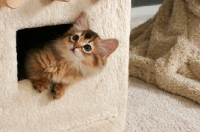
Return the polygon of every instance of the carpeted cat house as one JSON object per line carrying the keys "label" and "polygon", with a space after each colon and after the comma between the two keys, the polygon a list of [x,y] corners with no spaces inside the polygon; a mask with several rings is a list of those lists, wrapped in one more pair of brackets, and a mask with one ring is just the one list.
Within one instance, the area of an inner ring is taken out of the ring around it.
{"label": "carpeted cat house", "polygon": [[[11,132],[24,132],[22,131],[35,132],[49,131],[64,132],[120,132],[124,131],[126,110],[128,79],[129,42],[130,18],[130,8],[131,2],[128,0],[119,0],[115,1],[111,0],[72,0],[68,2],[64,2],[48,0],[29,0],[19,1],[19,3],[13,3],[15,0],[1,0],[0,5],[6,5],[0,7],[0,72],[0,90],[1,94],[0,99],[0,131]],[[58,100],[53,100],[48,91],[39,93],[33,89],[30,81],[28,80],[17,81],[17,56],[16,47],[17,31],[23,29],[70,23],[74,21],[81,11],[87,11],[90,28],[99,34],[103,38],[117,38],[119,41],[119,47],[110,57],[106,66],[100,74],[77,83],[66,90],[65,96]],[[15,9],[10,9],[15,7],[21,5]]]}

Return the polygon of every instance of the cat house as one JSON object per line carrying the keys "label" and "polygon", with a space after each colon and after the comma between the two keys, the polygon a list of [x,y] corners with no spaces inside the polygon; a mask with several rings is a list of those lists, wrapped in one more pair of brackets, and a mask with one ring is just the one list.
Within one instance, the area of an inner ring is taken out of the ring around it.
{"label": "cat house", "polygon": [[[66,2],[47,0],[0,0],[0,19],[0,72],[0,90],[1,94],[0,99],[0,131],[38,131],[75,132],[120,132],[124,131],[125,123],[128,82],[129,41],[130,23],[130,9],[131,1],[127,0],[119,0],[115,1],[111,0],[73,0]],[[17,32],[20,30],[54,25],[54,26],[62,24],[72,23],[82,10],[88,14],[88,21],[91,29],[98,33],[101,38],[115,38],[119,40],[119,44],[118,48],[108,59],[107,65],[102,72],[91,78],[89,78],[75,84],[67,89],[65,94],[60,100],[53,100],[48,90],[41,93],[39,93],[33,89],[31,82],[28,80],[17,81],[17,54],[16,50],[17,44]]]}

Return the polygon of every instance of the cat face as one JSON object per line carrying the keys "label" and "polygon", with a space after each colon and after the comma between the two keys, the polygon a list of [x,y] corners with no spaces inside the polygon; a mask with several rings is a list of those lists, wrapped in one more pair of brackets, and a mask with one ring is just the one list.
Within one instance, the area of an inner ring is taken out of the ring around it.
{"label": "cat face", "polygon": [[87,58],[85,57],[92,55],[95,51],[95,47],[96,49],[95,45],[99,39],[99,36],[94,32],[90,30],[85,30],[87,31],[78,32],[72,35],[71,34],[69,38],[69,42],[71,45],[70,49],[75,55],[75,56],[81,59]]}
{"label": "cat face", "polygon": [[102,67],[106,62],[108,56],[113,53],[118,46],[118,40],[116,39],[106,39],[104,40],[100,39],[99,35],[93,31],[88,28],[87,18],[85,13],[83,11],[76,20],[71,29],[66,33],[64,38],[63,41],[65,46],[66,47],[62,49],[66,50],[67,47],[67,52],[70,52],[65,56],[69,58],[69,57],[77,63],[80,63],[90,67]]}
{"label": "cat face", "polygon": [[72,56],[74,60],[79,61],[85,65],[93,67],[100,66],[101,66],[105,63],[104,59],[102,59],[98,51],[99,46],[101,41],[97,33],[94,32],[90,30],[85,30],[81,32],[77,32],[73,34],[69,35],[68,40],[68,49],[71,54],[70,56]]}

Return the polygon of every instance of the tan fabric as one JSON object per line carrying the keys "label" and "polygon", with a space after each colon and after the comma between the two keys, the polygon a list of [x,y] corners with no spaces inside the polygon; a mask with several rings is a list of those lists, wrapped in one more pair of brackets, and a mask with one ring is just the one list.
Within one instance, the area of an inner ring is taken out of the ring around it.
{"label": "tan fabric", "polygon": [[197,0],[165,0],[156,15],[151,19],[131,31],[130,39],[131,43],[130,50],[130,75],[141,78],[142,79],[149,83],[154,84],[165,90],[188,98],[200,103],[200,37],[200,2]]}
{"label": "tan fabric", "polygon": [[[119,0],[115,1],[109,0],[72,0],[66,3],[57,1],[47,0],[24,0],[21,6],[16,9],[11,9],[4,7],[0,7],[0,74],[0,127],[0,132],[47,132],[51,131],[58,132],[121,132],[124,130],[126,109],[128,82],[129,34],[130,36],[130,0]],[[95,77],[84,80],[74,85],[66,90],[66,94],[59,100],[53,100],[48,91],[46,91],[40,94],[33,89],[29,80],[24,80],[17,83],[16,38],[16,31],[23,28],[38,27],[48,25],[53,25],[73,22],[82,10],[83,11],[87,12],[91,29],[98,33],[102,39],[107,38],[117,38],[119,41],[119,46],[115,53],[112,54],[108,60],[107,65],[103,71]]]}

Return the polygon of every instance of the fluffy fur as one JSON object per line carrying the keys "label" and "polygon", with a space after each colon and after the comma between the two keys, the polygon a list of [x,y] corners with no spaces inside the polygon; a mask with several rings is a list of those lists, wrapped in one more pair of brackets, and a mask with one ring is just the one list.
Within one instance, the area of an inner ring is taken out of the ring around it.
{"label": "fluffy fur", "polygon": [[65,91],[65,88],[74,83],[86,77],[88,77],[102,70],[102,69],[106,63],[107,57],[115,51],[118,46],[118,40],[112,39],[101,40],[97,33],[94,32],[88,28],[87,16],[85,12],[82,12],[76,20],[73,26],[70,30],[65,33],[63,37],[56,40],[52,43],[47,45],[43,48],[38,50],[33,50],[29,52],[25,63],[26,71],[28,77],[31,81],[35,89],[40,92],[44,91],[49,85],[53,86],[51,92],[55,100],[63,96]]}

